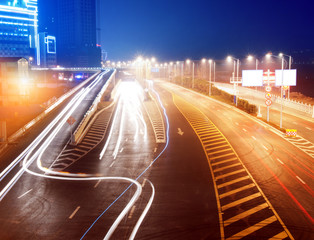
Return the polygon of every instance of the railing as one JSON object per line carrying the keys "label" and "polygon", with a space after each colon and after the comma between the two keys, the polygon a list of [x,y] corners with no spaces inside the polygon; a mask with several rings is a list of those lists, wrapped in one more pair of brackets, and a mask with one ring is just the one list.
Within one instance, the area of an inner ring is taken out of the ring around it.
{"label": "railing", "polygon": [[26,124],[16,132],[13,134],[8,138],[8,142],[13,142],[18,138],[24,134],[24,133],[38,122],[46,117],[46,115],[54,109],[59,105],[66,99],[74,93],[79,89],[85,85],[95,77],[99,72],[98,72],[91,76],[91,77],[72,89],[60,97],[45,110],[44,112],[37,116],[37,117]]}
{"label": "railing", "polygon": [[312,116],[313,119],[314,117],[314,106],[313,106],[310,104],[305,103],[294,100],[288,99],[283,99],[283,102],[280,96],[274,96],[275,98],[275,102],[279,104],[283,103],[283,106],[287,106],[286,107],[306,113]]}

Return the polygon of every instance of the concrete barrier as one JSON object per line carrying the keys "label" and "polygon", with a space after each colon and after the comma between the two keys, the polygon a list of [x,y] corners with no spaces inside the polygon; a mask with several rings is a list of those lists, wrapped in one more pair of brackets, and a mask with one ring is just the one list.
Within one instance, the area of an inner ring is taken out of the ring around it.
{"label": "concrete barrier", "polygon": [[112,80],[113,81],[114,81],[116,70],[114,70],[114,71],[106,83],[98,94],[91,106],[84,116],[84,117],[77,128],[73,134],[73,138],[74,142],[71,144],[75,145],[79,144],[82,139],[84,135],[85,129],[91,118],[95,113],[97,111],[98,105],[99,104],[104,93],[108,87]]}

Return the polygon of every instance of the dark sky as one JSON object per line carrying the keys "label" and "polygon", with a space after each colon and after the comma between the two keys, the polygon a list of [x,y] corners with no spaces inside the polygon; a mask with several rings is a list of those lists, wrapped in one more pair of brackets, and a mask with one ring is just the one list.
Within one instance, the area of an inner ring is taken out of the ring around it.
{"label": "dark sky", "polygon": [[204,57],[223,58],[229,54],[239,57],[244,56],[248,53],[263,54],[270,50],[274,52],[284,51],[286,54],[295,50],[314,49],[314,21],[313,0],[191,0],[101,0],[102,46],[108,53],[108,57],[113,60],[134,58],[138,53],[147,56],[155,56],[161,60],[173,60],[189,58],[198,59]]}
{"label": "dark sky", "polygon": [[[289,54],[296,50],[314,50],[314,15],[313,0],[157,0],[101,0],[101,8],[102,47],[108,52],[108,58],[112,60],[127,60],[135,58],[139,54],[149,57],[153,56],[162,61],[192,59],[200,59],[204,57],[218,59],[223,59],[230,54],[238,58],[244,57],[249,53],[261,56],[270,50],[274,53],[282,52]],[[40,19],[47,19],[53,12],[55,5],[55,0],[42,0],[38,2],[48,8],[40,10]]]}

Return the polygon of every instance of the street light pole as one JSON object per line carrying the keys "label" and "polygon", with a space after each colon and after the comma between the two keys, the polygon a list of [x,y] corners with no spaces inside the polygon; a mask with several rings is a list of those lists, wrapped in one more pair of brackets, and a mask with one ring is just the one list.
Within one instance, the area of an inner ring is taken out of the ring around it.
{"label": "street light pole", "polygon": [[209,60],[209,96],[211,96],[211,72],[212,64],[212,60]]}
{"label": "street light pole", "polygon": [[284,65],[284,58],[282,55],[282,69],[281,84],[281,104],[280,119],[280,128],[282,128],[282,119],[283,103],[283,78],[284,74],[283,76],[284,72],[283,73]]}
{"label": "street light pole", "polygon": [[195,66],[194,65],[194,60],[192,63],[192,87],[194,90],[194,70]]}

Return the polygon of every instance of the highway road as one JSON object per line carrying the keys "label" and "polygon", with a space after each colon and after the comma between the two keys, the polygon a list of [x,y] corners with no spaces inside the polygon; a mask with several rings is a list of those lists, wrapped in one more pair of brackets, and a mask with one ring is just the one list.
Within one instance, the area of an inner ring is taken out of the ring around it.
{"label": "highway road", "polygon": [[[255,119],[232,108],[221,104],[191,91],[165,82],[148,82],[150,97],[129,74],[121,74],[122,81],[114,88],[113,101],[105,103],[87,129],[86,134],[76,146],[63,146],[69,137],[69,127],[65,122],[68,116],[62,116],[59,132],[57,124],[24,161],[18,165],[20,169],[25,171],[8,192],[2,190],[9,181],[1,180],[2,197],[0,203],[0,239],[221,239],[310,239],[314,237],[313,226],[313,158]],[[78,94],[77,100],[69,103],[78,107],[73,109],[73,115],[81,113]],[[99,81],[92,90],[96,94],[104,83]],[[82,95],[82,99],[92,100],[92,97]]]}

